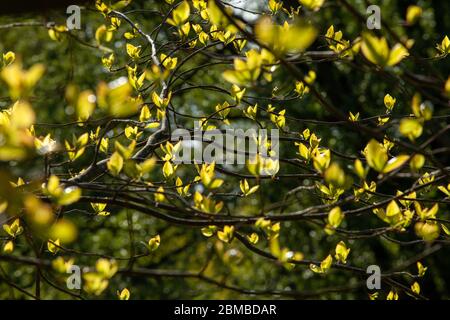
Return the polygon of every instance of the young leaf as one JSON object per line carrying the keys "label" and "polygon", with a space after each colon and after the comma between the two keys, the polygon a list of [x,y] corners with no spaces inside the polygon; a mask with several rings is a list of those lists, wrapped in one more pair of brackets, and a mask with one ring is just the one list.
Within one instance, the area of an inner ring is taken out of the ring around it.
{"label": "young leaf", "polygon": [[234,232],[234,226],[231,226],[225,225],[222,231],[218,231],[217,234],[218,238],[222,241],[228,243],[232,240]]}
{"label": "young leaf", "polygon": [[47,247],[50,253],[51,252],[52,254],[56,254],[59,250],[60,243],[60,239],[52,240],[51,239],[47,241]]}
{"label": "young leaf", "polygon": [[334,228],[336,228],[340,225],[344,218],[344,215],[341,210],[340,207],[335,207],[329,212],[328,217],[328,224]]}
{"label": "young leaf", "polygon": [[110,158],[107,163],[107,167],[111,174],[115,176],[119,175],[123,167],[124,162],[122,157],[118,152],[114,152]]}
{"label": "young leaf", "polygon": [[337,245],[335,249],[335,256],[336,260],[344,264],[346,263],[348,255],[349,255],[350,251],[350,250],[343,241],[340,241]]}
{"label": "young leaf", "polygon": [[366,154],[365,154],[368,165],[372,168],[379,172],[382,172],[388,160],[387,150],[379,143],[376,140],[372,139],[368,144],[366,148]]}
{"label": "young leaf", "polygon": [[399,156],[391,158],[386,164],[382,171],[384,173],[388,173],[402,166],[409,158],[409,156],[407,155],[399,155]]}
{"label": "young leaf", "polygon": [[129,300],[130,298],[130,291],[126,288],[125,288],[121,291],[117,291],[117,295],[120,301],[121,300]]}
{"label": "young leaf", "polygon": [[148,242],[148,246],[150,251],[154,251],[158,249],[160,245],[161,239],[160,240],[160,235],[156,235],[156,236],[151,238]]}

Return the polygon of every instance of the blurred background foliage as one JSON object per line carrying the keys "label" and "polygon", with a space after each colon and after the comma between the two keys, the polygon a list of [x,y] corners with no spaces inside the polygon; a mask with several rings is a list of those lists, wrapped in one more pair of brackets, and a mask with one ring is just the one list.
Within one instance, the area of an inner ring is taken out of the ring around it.
{"label": "blurred background foliage", "polygon": [[[199,271],[211,257],[205,273],[220,282],[224,281],[235,286],[252,289],[277,288],[281,290],[313,291],[331,285],[338,287],[356,284],[365,278],[337,270],[325,276],[316,275],[301,265],[289,271],[278,264],[251,253],[237,241],[227,245],[214,237],[206,239],[197,228],[175,226],[132,210],[110,207],[111,216],[103,217],[87,213],[92,209],[86,204],[77,204],[75,209],[65,213],[78,227],[78,239],[70,248],[82,252],[95,252],[126,259],[130,254],[130,236],[137,245],[137,250],[144,251],[145,242],[151,235],[161,235],[161,247],[149,256],[134,261],[135,266],[153,269],[186,270]],[[105,21],[94,9],[82,10],[82,30],[73,32],[80,40],[70,37],[61,42],[51,41],[44,24],[51,21],[64,25],[67,16],[62,8],[42,13],[27,13],[11,15],[0,15],[0,52],[14,51],[26,68],[37,63],[45,63],[46,73],[37,86],[31,99],[37,118],[36,132],[38,136],[50,132],[57,141],[70,140],[74,131],[61,127],[54,128],[44,124],[61,124],[77,120],[73,108],[67,106],[64,96],[66,86],[73,82],[83,89],[94,89],[100,81],[110,81],[126,74],[126,71],[110,72],[100,63],[104,53],[95,46],[94,36],[96,28]],[[412,87],[394,77],[381,73],[368,72],[355,64],[332,61],[315,62],[297,64],[305,72],[312,69],[317,72],[317,85],[337,107],[346,112],[360,112],[364,118],[382,114],[383,98],[387,92],[398,99],[394,115],[410,114],[410,98],[415,93]],[[194,277],[119,275],[111,279],[108,289],[99,297],[115,299],[117,290],[125,287],[129,288],[133,299],[177,299],[278,298],[274,296],[252,296],[229,290]],[[406,8],[412,1],[374,1],[381,7],[382,19],[399,34],[415,40],[414,52],[421,57],[434,57],[436,45],[450,30],[450,1],[413,1],[423,8],[423,14],[418,23],[409,27],[404,26]],[[395,268],[422,251],[427,244],[421,244],[404,247],[380,238],[347,242],[352,249],[350,260],[352,265],[361,266],[379,264],[382,270]],[[266,83],[251,89],[249,95],[271,97],[274,83],[278,88],[274,99],[263,102],[287,109],[290,117],[304,119],[334,120],[333,115],[328,113],[309,95],[299,100],[277,102],[275,98],[292,92],[295,80],[280,69],[274,75],[273,84]],[[320,226],[304,221],[283,222],[280,242],[301,252],[308,258],[323,259],[338,241],[338,236],[325,234]],[[367,137],[349,130],[345,127],[311,123],[298,121],[289,130],[301,132],[306,128],[318,133],[327,146],[343,154],[356,154],[367,144]],[[235,198],[224,205],[231,211],[249,214],[283,200],[287,192],[300,184],[296,178],[276,181],[261,181],[263,197]],[[449,299],[450,269],[449,248],[443,248],[438,256],[427,257],[422,263],[430,268],[422,283],[422,291],[430,298]],[[364,28],[338,1],[326,1],[324,7],[312,17],[322,36],[332,23],[336,30],[342,30],[346,39],[355,39]],[[211,113],[217,103],[222,103],[227,97],[219,92],[195,90],[183,95],[178,95],[174,102],[181,113],[199,115]],[[129,17],[138,22],[142,29],[149,31],[157,27],[162,19],[151,10],[167,10],[167,5],[160,1],[136,1],[127,8]],[[448,59],[437,60],[423,65],[408,58],[397,71],[445,79],[450,72]],[[14,176],[30,180],[42,178],[43,158],[33,158],[20,165],[0,163],[0,168]],[[20,287],[34,288],[34,266],[19,266],[0,260],[1,270]],[[219,66],[198,72],[189,79],[192,83],[205,85],[212,84],[228,87],[221,75],[228,65]],[[117,55],[116,67],[127,62],[123,33],[130,30],[124,23],[108,45]],[[343,228],[356,229],[382,226],[382,222],[375,215],[345,220]],[[335,299],[367,299],[367,291],[363,287],[349,292],[328,293],[320,297]],[[316,204],[316,192],[312,190],[301,193],[292,209],[300,210]],[[43,299],[65,299],[70,297],[43,282],[41,293]],[[25,297],[19,292],[15,292],[5,283],[0,283],[0,299]],[[76,265],[93,266],[97,258],[89,255],[76,255]],[[33,256],[26,244],[26,239],[21,239],[16,245],[15,255]],[[0,85],[0,108],[6,108],[11,104],[6,87]],[[239,179],[229,178],[225,184],[229,192],[239,192]],[[1,27],[12,22],[41,22],[44,26]],[[188,63],[186,68],[208,62],[208,56],[198,56]],[[364,17],[367,2],[361,0],[350,1]],[[282,156],[294,158],[297,149],[292,146],[281,148]],[[252,1],[251,8],[257,11],[267,8],[266,0]],[[173,35],[162,32],[158,39],[158,46],[164,45]],[[392,192],[393,188],[402,190],[408,186],[386,184],[380,191]],[[89,164],[91,158],[86,156],[74,165],[76,170]],[[88,130],[95,130],[96,126],[88,124],[75,130],[77,135]],[[228,47],[217,50],[216,54],[234,54],[233,49]],[[55,281],[64,286],[64,275],[55,275]],[[436,105],[434,115],[445,114],[443,109]],[[281,169],[286,173],[295,173],[295,166]],[[185,128],[193,128],[193,123],[183,119]],[[119,266],[124,269],[129,262],[118,260]],[[443,144],[449,146],[448,136],[443,136]],[[314,47],[327,49],[323,41]],[[246,1],[235,1],[237,5],[246,6]],[[169,41],[163,51],[171,51]],[[449,159],[444,157],[439,160],[447,164]],[[128,229],[131,224],[134,231],[131,236]],[[399,135],[392,127],[391,135]],[[155,173],[155,182],[162,177]],[[313,181],[301,181],[312,186]],[[356,207],[351,202],[346,209]],[[45,258],[54,259],[48,252]],[[242,120],[236,118],[235,127]],[[94,44],[91,48],[84,43]],[[60,255],[71,256],[70,252]],[[382,287],[388,292],[390,287]]]}

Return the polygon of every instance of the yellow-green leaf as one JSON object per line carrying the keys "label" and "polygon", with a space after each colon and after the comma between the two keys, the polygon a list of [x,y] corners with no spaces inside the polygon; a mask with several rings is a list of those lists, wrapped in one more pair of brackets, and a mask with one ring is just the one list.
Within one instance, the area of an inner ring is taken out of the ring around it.
{"label": "yellow-green leaf", "polygon": [[408,119],[402,119],[400,123],[399,130],[401,134],[407,137],[412,141],[421,136],[423,129],[422,125],[419,120],[407,118]]}
{"label": "yellow-green leaf", "polygon": [[347,248],[346,244],[342,241],[340,241],[337,245],[335,249],[335,256],[336,260],[340,262],[345,264],[347,260],[347,258],[350,252],[350,248]]}
{"label": "yellow-green leaf", "polygon": [[341,210],[340,207],[335,207],[329,212],[328,217],[328,224],[335,228],[337,228],[341,223],[344,217],[344,215]]}
{"label": "yellow-green leaf", "polygon": [[117,293],[119,300],[128,300],[130,299],[130,295],[131,295],[129,290],[126,288],[125,288],[121,291],[117,291]]}

